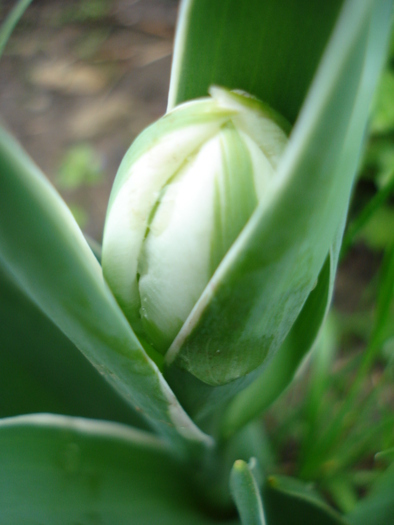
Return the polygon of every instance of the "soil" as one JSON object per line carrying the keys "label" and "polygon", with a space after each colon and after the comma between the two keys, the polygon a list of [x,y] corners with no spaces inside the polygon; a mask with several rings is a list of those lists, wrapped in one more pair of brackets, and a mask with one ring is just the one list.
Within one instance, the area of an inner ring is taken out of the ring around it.
{"label": "soil", "polygon": [[[104,218],[111,186],[121,159],[136,135],[165,112],[169,81],[174,31],[178,2],[174,0],[66,0],[35,0],[28,8],[9,41],[1,61],[0,94],[0,114],[6,125],[77,213],[84,231],[97,240],[101,240]],[[103,177],[97,177],[93,183],[82,183],[75,186],[62,184],[59,175],[68,153],[81,144],[92,154],[92,162]],[[4,19],[15,1],[1,2],[0,18]]]}

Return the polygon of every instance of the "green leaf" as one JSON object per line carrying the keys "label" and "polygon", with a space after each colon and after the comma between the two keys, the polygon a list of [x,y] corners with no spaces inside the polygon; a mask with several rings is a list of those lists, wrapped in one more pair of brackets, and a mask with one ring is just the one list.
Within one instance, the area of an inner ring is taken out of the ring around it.
{"label": "green leaf", "polygon": [[386,133],[392,131],[394,128],[394,102],[393,98],[394,86],[394,72],[390,70],[386,70],[383,74],[379,86],[376,104],[373,115],[371,126],[371,131],[375,133]]}
{"label": "green leaf", "polygon": [[11,11],[3,23],[0,28],[0,58],[3,53],[7,43],[15,27],[22,16],[32,1],[33,0],[19,0]]}
{"label": "green leaf", "polygon": [[241,2],[237,0],[227,0],[225,7],[221,3],[208,0],[187,0],[182,2],[176,38],[169,97],[169,109],[184,101],[207,95],[209,86],[215,84],[233,89],[241,89],[254,95],[274,108],[291,122],[295,121],[314,75],[341,6],[342,0],[332,0],[321,3],[313,3],[308,0],[283,0],[279,2],[272,0],[252,0]]}
{"label": "green leaf", "polygon": [[360,237],[365,244],[372,250],[379,251],[384,250],[386,246],[394,242],[394,210],[388,206],[380,206],[370,218],[368,222],[360,233]]}
{"label": "green leaf", "polygon": [[300,314],[281,347],[268,365],[251,385],[237,395],[230,403],[224,412],[222,424],[222,432],[224,436],[229,436],[269,407],[291,382],[302,360],[309,351],[323,320],[327,307],[327,295],[329,287],[328,283],[330,276],[330,262],[328,258],[321,271],[316,288],[310,294]]}
{"label": "green leaf", "polygon": [[302,525],[311,524],[328,525],[345,525],[349,523],[339,514],[329,507],[313,489],[310,485],[305,484],[298,480],[281,476],[271,476],[267,481],[263,489],[263,504],[268,525]]}
{"label": "green leaf", "polygon": [[208,446],[211,441],[194,424],[185,413],[154,363],[148,357],[117,304],[103,279],[101,268],[66,206],[27,155],[4,130],[0,130],[0,261],[9,271],[22,289],[83,353],[95,367],[130,404],[144,415],[159,432],[178,445],[178,452],[182,454],[188,446]]}
{"label": "green leaf", "polygon": [[394,461],[394,447],[386,450],[384,450],[376,454],[375,457],[378,460],[386,460],[386,459]]}
{"label": "green leaf", "polygon": [[[368,110],[386,47],[391,3],[385,0],[362,2],[346,0],[292,135],[276,177],[266,196],[220,265],[166,356],[167,365],[183,367],[202,381],[214,386],[234,381],[260,366],[262,354],[268,349],[270,358],[280,346],[314,286],[324,262],[336,238],[341,235],[368,115]],[[261,18],[261,26],[283,24],[282,16]],[[275,53],[279,44],[273,39],[266,53]],[[310,48],[311,34],[303,34],[302,38]],[[238,20],[239,14],[235,5],[231,15]],[[214,18],[206,4],[206,19]],[[228,64],[229,49],[221,59]],[[293,46],[288,44],[287,52],[293,57]],[[222,39],[225,29],[218,23],[222,30],[216,32]],[[198,71],[202,65],[197,62],[194,66]],[[278,90],[287,85],[284,79]],[[212,48],[216,50],[212,36]],[[205,40],[210,40],[208,31]],[[337,267],[334,259],[332,268]],[[226,85],[224,76],[221,81]]]}
{"label": "green leaf", "polygon": [[388,525],[393,522],[394,510],[394,499],[393,495],[394,479],[394,466],[391,466],[384,474],[379,477],[370,494],[356,506],[352,512],[347,516],[351,525]]}
{"label": "green leaf", "polygon": [[242,524],[245,525],[265,525],[266,523],[260,494],[258,485],[253,473],[253,464],[255,460],[253,457],[248,464],[242,460],[238,460],[235,462],[230,475],[230,485],[232,494],[240,515]]}
{"label": "green leaf", "polygon": [[1,329],[0,362],[0,417],[35,412],[52,412],[78,416],[118,421],[144,427],[145,422],[108,384],[97,372],[64,334],[32,303],[6,274],[0,267],[0,323]]}
{"label": "green leaf", "polygon": [[218,522],[205,514],[203,506],[197,499],[186,472],[171,457],[165,444],[151,435],[123,425],[62,416],[36,415],[5,419],[0,424],[0,504],[2,525],[25,524],[57,525],[82,524],[121,525],[150,525],[154,524],[173,525],[211,525]]}

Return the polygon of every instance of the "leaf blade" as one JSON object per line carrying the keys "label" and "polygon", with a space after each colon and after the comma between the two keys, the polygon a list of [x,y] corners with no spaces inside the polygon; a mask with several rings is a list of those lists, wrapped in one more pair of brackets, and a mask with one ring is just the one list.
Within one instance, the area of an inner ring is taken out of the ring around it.
{"label": "leaf blade", "polygon": [[[335,0],[319,5],[312,4],[306,0],[286,0],[281,2],[252,0],[240,3],[235,0],[227,1],[225,7],[207,0],[186,0],[181,4],[172,69],[169,98],[169,109],[184,101],[207,95],[208,89],[212,84],[222,85],[231,89],[242,89],[268,103],[293,123],[314,74],[327,39],[343,2]],[[273,48],[277,50],[277,60],[265,50]]]}
{"label": "leaf blade", "polygon": [[230,476],[230,485],[232,494],[240,515],[242,524],[245,525],[266,525],[262,502],[257,482],[253,474],[252,466],[251,462],[255,462],[254,457],[248,464],[242,460],[237,460],[234,464]]}
{"label": "leaf blade", "polygon": [[349,525],[349,522],[325,503],[319,495],[314,490],[310,484],[306,484],[298,480],[283,476],[271,476],[266,482],[263,488],[263,501],[268,523],[292,525],[303,525],[306,523],[319,523],[319,525]]}
{"label": "leaf blade", "polygon": [[101,419],[112,420],[144,427],[146,422],[121,398],[95,370],[68,338],[33,304],[0,267],[0,318],[1,334],[0,357],[0,417],[4,417],[37,412],[50,412]]}
{"label": "leaf blade", "polygon": [[199,508],[190,485],[178,463],[173,460],[165,443],[151,435],[123,425],[62,416],[40,414],[6,419],[0,422],[0,459],[2,467],[0,474],[0,498],[3,525],[11,525],[17,523],[63,525],[71,523],[100,523],[108,525],[147,524],[155,523],[172,524],[190,523],[194,525],[214,524],[215,520],[205,516]]}
{"label": "leaf blade", "polygon": [[211,439],[202,433],[187,416],[154,363],[149,359],[117,304],[103,279],[100,266],[90,249],[67,207],[25,153],[4,130],[0,130],[0,177],[2,189],[0,196],[0,261],[13,276],[20,286],[85,355],[95,367],[126,400],[143,413],[158,431],[180,446],[180,452],[190,447],[210,446]]}
{"label": "leaf blade", "polygon": [[[167,364],[182,366],[207,384],[220,384],[232,381],[257,367],[260,346],[278,347],[300,311],[315,282],[332,243],[341,237],[354,174],[356,169],[371,97],[384,55],[389,24],[380,19],[390,11],[390,1],[362,3],[347,0],[284,157],[270,194],[257,210],[221,264],[171,348],[167,354]],[[376,25],[376,18],[384,24],[377,38],[372,38],[370,33]],[[226,352],[227,359],[224,365],[218,350]],[[203,334],[210,334],[208,347]],[[378,14],[371,17],[374,7]],[[336,266],[336,255],[333,262],[333,270]]]}

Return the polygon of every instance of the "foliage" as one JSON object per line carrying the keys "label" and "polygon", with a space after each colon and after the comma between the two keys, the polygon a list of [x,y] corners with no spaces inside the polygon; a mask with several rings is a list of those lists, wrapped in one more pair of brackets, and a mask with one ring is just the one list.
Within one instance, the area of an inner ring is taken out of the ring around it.
{"label": "foliage", "polygon": [[[214,3],[209,0],[186,0],[181,4],[169,97],[169,107],[206,95],[211,84],[247,91],[275,109],[294,126],[274,182],[214,274],[164,358],[152,360],[144,340],[119,306],[101,272],[99,248],[93,252],[70,211],[28,155],[4,129],[0,130],[0,304],[1,335],[0,370],[0,506],[4,525],[22,523],[195,524],[345,524],[389,523],[393,508],[393,374],[394,242],[392,234],[394,163],[394,99],[391,88],[394,76],[394,38],[389,62],[377,91],[369,141],[364,138],[370,105],[386,51],[392,7],[390,0],[332,0],[323,4],[302,0],[255,0]],[[332,295],[338,260],[342,261],[339,278],[359,249],[376,258],[376,269],[357,306],[345,312],[335,305],[321,330]],[[69,151],[62,164],[62,181],[69,185],[96,181],[101,167],[92,148],[80,144]],[[20,0],[3,24],[0,34],[1,51],[28,2]],[[107,2],[82,3],[77,20],[106,16]],[[354,177],[364,143],[366,148],[357,182]],[[343,244],[340,250],[351,193],[353,198]],[[264,347],[268,359],[255,359]]]}

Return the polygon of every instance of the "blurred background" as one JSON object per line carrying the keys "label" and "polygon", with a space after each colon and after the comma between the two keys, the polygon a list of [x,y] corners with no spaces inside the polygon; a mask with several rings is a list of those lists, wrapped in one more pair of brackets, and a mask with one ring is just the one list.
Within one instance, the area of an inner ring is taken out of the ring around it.
{"label": "blurred background", "polygon": [[[6,48],[1,65],[0,88],[0,113],[9,129],[18,139],[67,201],[81,227],[97,241],[101,241],[104,217],[110,189],[121,159],[136,135],[165,112],[169,81],[174,32],[178,4],[178,0],[34,0],[17,26]],[[0,20],[4,18],[14,4],[14,0],[1,0]]]}
{"label": "blurred background", "polygon": [[[109,193],[120,161],[135,136],[165,112],[178,0],[34,0],[11,37],[1,61],[0,92],[0,113],[8,128],[18,139],[66,200],[83,230],[100,243]],[[394,446],[394,303],[394,39],[392,39],[389,58],[377,94],[371,119],[371,133],[367,141],[353,198],[336,285],[333,308],[319,341],[318,348],[288,392],[278,400],[265,417],[275,460],[273,470],[315,481],[333,505],[345,511],[351,509],[358,497],[363,495],[384,464],[376,463],[375,453]],[[0,18],[4,19],[15,1],[0,2]]]}

